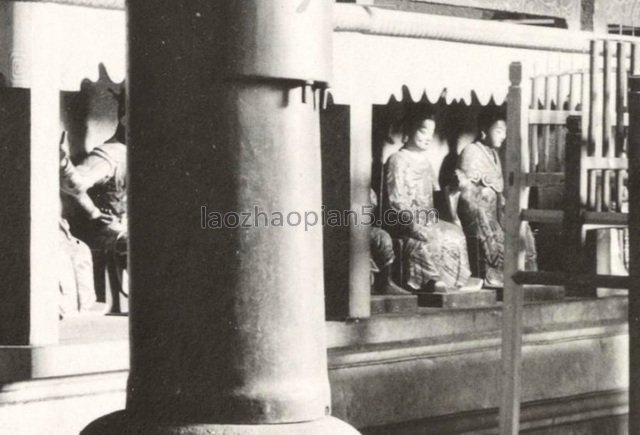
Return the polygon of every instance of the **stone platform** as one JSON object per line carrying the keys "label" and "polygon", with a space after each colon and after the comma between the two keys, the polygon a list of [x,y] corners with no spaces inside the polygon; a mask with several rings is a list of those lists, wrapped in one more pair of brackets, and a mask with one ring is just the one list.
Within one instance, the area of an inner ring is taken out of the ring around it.
{"label": "stone platform", "polygon": [[421,292],[417,293],[418,297],[418,306],[423,307],[458,308],[466,308],[492,306],[496,304],[496,292],[491,290],[472,290],[466,291],[463,290],[454,292]]}
{"label": "stone platform", "polygon": [[[524,301],[528,302],[545,301],[557,301],[565,299],[566,293],[565,288],[561,286],[533,285],[528,285],[523,287],[524,296]],[[503,301],[503,287],[495,289],[498,301]]]}
{"label": "stone platform", "polygon": [[394,313],[408,313],[417,312],[418,308],[418,297],[415,295],[372,295],[371,300],[371,315]]}

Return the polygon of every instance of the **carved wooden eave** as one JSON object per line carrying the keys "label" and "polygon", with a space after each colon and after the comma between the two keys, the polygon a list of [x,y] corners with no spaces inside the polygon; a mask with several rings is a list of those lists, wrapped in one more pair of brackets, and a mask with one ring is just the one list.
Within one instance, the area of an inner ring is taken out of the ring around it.
{"label": "carved wooden eave", "polygon": [[[433,102],[443,94],[448,101],[459,100],[471,102],[473,93],[483,105],[490,101],[503,102],[508,88],[508,65],[515,60],[531,65],[538,74],[586,68],[590,39],[594,37],[593,33],[433,15],[377,8],[354,4],[334,4],[333,78],[330,83],[334,102],[350,104],[357,100],[382,105],[393,96],[400,100],[408,94],[415,101],[425,96]],[[125,57],[126,35],[124,11],[126,0],[31,0],[14,3],[24,5],[61,6],[52,9],[64,32],[60,35],[61,89],[78,89],[83,78],[97,79],[98,63],[104,63],[114,80],[121,81],[126,73]],[[11,55],[0,58],[0,72],[14,84],[13,71],[25,71],[28,65],[18,47],[4,47],[0,47]],[[0,13],[3,6],[14,2],[0,0]],[[639,38],[625,38],[636,42]],[[5,33],[12,30],[5,26]]]}
{"label": "carved wooden eave", "polygon": [[[20,0],[23,1],[38,3],[47,3],[64,5],[73,6],[88,7],[92,8],[114,10],[125,10],[125,0]],[[0,2],[10,2],[10,0],[0,0]]]}
{"label": "carved wooden eave", "polygon": [[[581,70],[587,68],[590,43],[594,33],[551,28],[543,28],[490,21],[414,13],[349,4],[336,4],[334,15],[334,61],[335,69],[332,94],[335,102],[349,104],[360,99],[375,104],[385,104],[392,96],[399,100],[403,98],[404,87],[415,102],[425,96],[433,102],[444,96],[449,103],[453,100],[471,102],[473,93],[481,104],[487,104],[492,100],[499,104],[503,102],[508,90],[508,70],[510,62],[519,61],[528,66],[531,73],[549,73]],[[615,38],[636,42],[639,38]]]}
{"label": "carved wooden eave", "polygon": [[359,32],[363,34],[452,41],[473,44],[580,53],[589,51],[588,41],[593,33],[569,31],[563,29],[543,28],[484,20],[480,20],[398,11],[358,5],[335,4],[334,30],[338,32]]}
{"label": "carved wooden eave", "polygon": [[[581,0],[437,0],[438,4],[479,9],[543,16],[565,19],[570,28],[580,25],[582,2]],[[436,3],[434,0],[412,0],[417,3]]]}

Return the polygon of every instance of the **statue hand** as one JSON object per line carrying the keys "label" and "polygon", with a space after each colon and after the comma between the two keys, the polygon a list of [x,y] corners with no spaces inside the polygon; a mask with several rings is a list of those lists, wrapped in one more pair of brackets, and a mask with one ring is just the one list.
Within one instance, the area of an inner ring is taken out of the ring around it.
{"label": "statue hand", "polygon": [[114,220],[114,217],[99,210],[99,209],[95,209],[98,211],[92,213],[91,218],[94,222],[97,222],[102,224],[107,225],[111,224]]}

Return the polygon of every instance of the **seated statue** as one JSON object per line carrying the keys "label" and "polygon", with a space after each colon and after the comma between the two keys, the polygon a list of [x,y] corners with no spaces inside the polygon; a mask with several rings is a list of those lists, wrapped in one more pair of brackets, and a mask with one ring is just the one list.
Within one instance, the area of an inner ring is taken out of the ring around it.
{"label": "seated statue", "polygon": [[106,272],[112,296],[116,298],[122,295],[126,296],[123,279],[123,274],[126,267],[127,242],[128,238],[127,227],[127,204],[126,181],[127,165],[125,139],[125,130],[124,93],[118,95],[118,107],[119,123],[114,136],[103,144],[96,147],[75,167],[66,156],[63,158],[61,188],[63,193],[70,197],[84,216],[74,221],[73,231],[90,246],[94,253],[101,252],[104,256],[98,264],[104,263],[102,272],[96,266],[97,273]]}
{"label": "seated statue", "polygon": [[470,271],[465,237],[459,226],[438,219],[437,210],[434,210],[434,196],[435,174],[429,162],[426,151],[432,141],[435,130],[435,119],[431,116],[415,116],[404,126],[407,140],[404,146],[387,160],[385,171],[385,196],[387,213],[384,220],[392,236],[403,239],[403,260],[407,278],[407,285],[416,291],[430,291],[444,292],[464,286],[470,278]]}
{"label": "seated statue", "polygon": [[[370,247],[372,271],[377,273],[377,277],[373,284],[373,293],[385,295],[407,295],[411,293],[403,289],[393,282],[391,274],[391,269],[395,259],[395,255],[393,247],[393,243],[390,235],[380,227],[372,226],[370,236]],[[375,207],[377,203],[375,192],[371,188],[370,193],[372,205]]]}
{"label": "seated statue", "polygon": [[60,254],[58,258],[59,287],[60,293],[59,314],[60,318],[81,313],[94,312],[96,305],[96,296],[94,286],[92,257],[90,249],[85,243],[71,235],[68,222],[64,219],[60,219],[59,226],[59,238]]}
{"label": "seated statue", "polygon": [[[468,240],[469,246],[477,246],[478,250],[471,248],[472,256],[471,262],[474,274],[483,278],[488,286],[499,287],[503,285],[504,240],[503,221],[505,199],[503,194],[504,183],[501,165],[497,150],[501,147],[506,138],[506,123],[503,115],[495,111],[487,111],[480,116],[479,123],[480,136],[476,141],[466,146],[460,155],[457,172],[461,192],[457,212]],[[535,241],[530,228],[527,223],[525,246],[526,250],[526,270],[537,270]]]}

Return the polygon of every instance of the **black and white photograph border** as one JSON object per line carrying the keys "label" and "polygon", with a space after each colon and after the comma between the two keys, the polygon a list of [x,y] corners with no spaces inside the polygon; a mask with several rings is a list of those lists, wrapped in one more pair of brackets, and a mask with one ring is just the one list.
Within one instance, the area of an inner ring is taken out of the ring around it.
{"label": "black and white photograph border", "polygon": [[640,0],[0,0],[0,172],[6,198],[0,212],[0,429],[1,435],[189,435],[640,434],[640,251]]}

